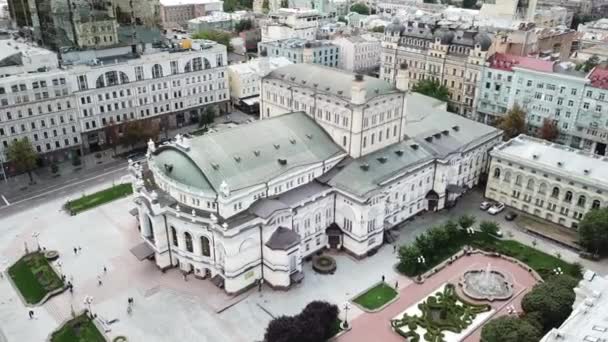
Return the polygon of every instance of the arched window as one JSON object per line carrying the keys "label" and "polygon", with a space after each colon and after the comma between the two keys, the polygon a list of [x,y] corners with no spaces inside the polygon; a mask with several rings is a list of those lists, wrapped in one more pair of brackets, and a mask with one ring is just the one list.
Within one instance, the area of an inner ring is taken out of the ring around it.
{"label": "arched window", "polygon": [[186,63],[184,70],[184,72],[190,72],[203,70],[203,65],[205,69],[209,69],[211,68],[210,63],[206,58],[198,57],[196,57]]}
{"label": "arched window", "polygon": [[154,78],[158,78],[163,77],[163,73],[162,66],[158,64],[154,64],[152,68],[152,77]]}
{"label": "arched window", "polygon": [[547,185],[545,183],[541,183],[538,190],[538,193],[542,195],[545,195],[547,190]]}
{"label": "arched window", "polygon": [[558,198],[559,196],[560,191],[558,187],[554,187],[552,190],[552,192],[551,197]]}
{"label": "arched window", "polygon": [[527,188],[529,190],[533,190],[534,188],[534,181],[533,179],[529,179],[527,183],[526,189]]}
{"label": "arched window", "polygon": [[128,76],[124,72],[120,71],[119,72],[115,71],[109,71],[104,74],[98,77],[96,81],[96,88],[102,88],[108,86],[113,86],[121,84],[124,84],[129,82]]}
{"label": "arched window", "polygon": [[564,198],[564,201],[570,203],[572,200],[573,195],[571,191],[567,191]]}
{"label": "arched window", "polygon": [[505,174],[504,179],[505,182],[510,182],[511,180],[511,174],[508,170]]}
{"label": "arched window", "polygon": [[177,247],[178,245],[177,233],[174,227],[171,227],[172,241],[173,245]]}
{"label": "arched window", "polygon": [[494,178],[500,178],[501,170],[498,168],[497,167],[494,171]]}
{"label": "arched window", "polygon": [[204,236],[201,236],[200,239],[202,255],[207,257],[210,256],[210,243],[208,238]]}
{"label": "arched window", "polygon": [[186,250],[189,252],[193,252],[193,250],[192,237],[190,233],[186,232],[184,234],[186,246]]}
{"label": "arched window", "polygon": [[580,195],[582,196],[579,196],[578,200],[577,205],[581,207],[584,207],[586,202],[586,199],[584,195]]}
{"label": "arched window", "polygon": [[598,200],[594,200],[592,203],[592,208],[590,209],[599,209],[600,207],[600,201]]}
{"label": "arched window", "polygon": [[520,186],[522,185],[522,179],[521,175],[518,175],[516,176],[515,185]]}

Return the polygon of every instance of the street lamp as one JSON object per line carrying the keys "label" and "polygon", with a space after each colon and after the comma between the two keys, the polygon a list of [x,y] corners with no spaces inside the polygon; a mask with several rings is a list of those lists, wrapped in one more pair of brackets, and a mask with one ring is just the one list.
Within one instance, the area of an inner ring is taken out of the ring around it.
{"label": "street lamp", "polygon": [[562,275],[564,274],[561,268],[562,267],[557,267],[553,269],[554,274],[557,275]]}
{"label": "street lamp", "polygon": [[91,309],[91,305],[93,301],[93,297],[91,296],[86,295],[84,298],[83,302],[84,304],[87,308],[91,318],[93,318],[93,315]]}
{"label": "street lamp", "polygon": [[468,227],[466,230],[466,231],[469,235],[473,235],[475,234],[475,230],[471,227]]}
{"label": "street lamp", "polygon": [[33,234],[32,232],[32,237],[34,237],[36,239],[38,251],[40,251],[41,250],[39,241],[39,237],[40,233],[38,232],[34,232]]}
{"label": "street lamp", "polygon": [[[419,255],[421,256],[418,256],[416,260],[419,265],[423,265],[426,261],[425,257],[423,255]],[[418,279],[420,282],[421,277],[422,276],[420,276],[422,272],[421,271],[418,275]]]}
{"label": "street lamp", "polygon": [[350,309],[348,302],[347,301],[344,305],[343,309],[344,313],[344,326],[347,327],[348,327],[347,314]]}

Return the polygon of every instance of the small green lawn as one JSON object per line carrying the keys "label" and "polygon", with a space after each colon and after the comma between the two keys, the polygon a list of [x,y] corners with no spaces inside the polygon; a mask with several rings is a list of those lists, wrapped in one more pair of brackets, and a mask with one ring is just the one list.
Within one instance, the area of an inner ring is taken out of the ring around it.
{"label": "small green lawn", "polygon": [[113,187],[85,196],[73,201],[68,201],[65,206],[66,210],[71,214],[74,215],[86,210],[99,206],[112,201],[132,194],[132,187],[131,183],[114,185]]}
{"label": "small green lawn", "polygon": [[381,307],[393,299],[397,296],[397,292],[390,286],[383,282],[370,289],[358,297],[354,299],[354,302],[365,308],[369,310],[375,310]]}
{"label": "small green lawn", "polygon": [[105,342],[106,340],[91,320],[85,313],[69,321],[52,334],[51,338],[51,342]]}
{"label": "small green lawn", "polygon": [[35,304],[39,302],[50,292],[62,287],[64,284],[60,277],[54,271],[42,253],[36,252],[24,256],[8,269],[9,275],[27,303],[31,304]]}

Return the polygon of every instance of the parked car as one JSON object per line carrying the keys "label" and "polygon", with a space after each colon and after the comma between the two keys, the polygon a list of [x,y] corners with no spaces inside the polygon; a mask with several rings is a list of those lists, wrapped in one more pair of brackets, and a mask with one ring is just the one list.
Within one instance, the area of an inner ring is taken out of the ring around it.
{"label": "parked car", "polygon": [[508,221],[512,221],[518,216],[517,213],[513,212],[514,211],[510,211],[505,215],[505,219]]}
{"label": "parked car", "polygon": [[484,210],[488,210],[492,205],[492,203],[488,201],[482,201],[480,205],[480,209],[486,211]]}
{"label": "parked car", "polygon": [[497,202],[499,203],[496,203],[491,207],[488,209],[488,213],[492,215],[495,215],[501,212],[505,209],[505,204],[503,203]]}

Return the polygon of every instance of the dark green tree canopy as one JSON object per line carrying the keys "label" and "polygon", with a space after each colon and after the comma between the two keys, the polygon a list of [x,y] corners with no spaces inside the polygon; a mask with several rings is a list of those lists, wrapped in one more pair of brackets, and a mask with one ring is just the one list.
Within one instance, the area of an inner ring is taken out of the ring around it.
{"label": "dark green tree canopy", "polygon": [[449,99],[449,92],[447,86],[441,85],[439,81],[428,79],[418,81],[412,88],[412,91],[420,93],[437,99],[443,101],[447,102]]}
{"label": "dark green tree canopy", "polygon": [[282,316],[272,320],[267,327],[264,338],[265,342],[313,342],[326,341],[331,337],[333,324],[338,318],[338,306],[322,301],[313,301],[306,306],[297,316]]}
{"label": "dark green tree canopy", "polygon": [[579,224],[578,233],[579,244],[586,250],[591,253],[602,255],[608,255],[608,208],[602,208],[600,209],[593,209],[587,212]]}
{"label": "dark green tree canopy", "polygon": [[355,12],[359,14],[365,15],[369,15],[370,14],[370,10],[365,4],[361,3],[356,3],[352,5],[350,9],[351,12]]}
{"label": "dark green tree canopy", "polygon": [[543,283],[538,284],[528,293],[523,297],[521,305],[523,310],[528,314],[537,313],[543,327],[543,332],[546,332],[553,328],[559,327],[564,320],[570,315],[575,298],[575,294],[571,286],[572,284],[568,279],[559,277]]}
{"label": "dark green tree canopy", "polygon": [[531,324],[527,321],[516,317],[506,316],[502,316],[489,322],[483,326],[481,336],[481,342],[537,342],[541,339],[542,335],[538,328]]}

